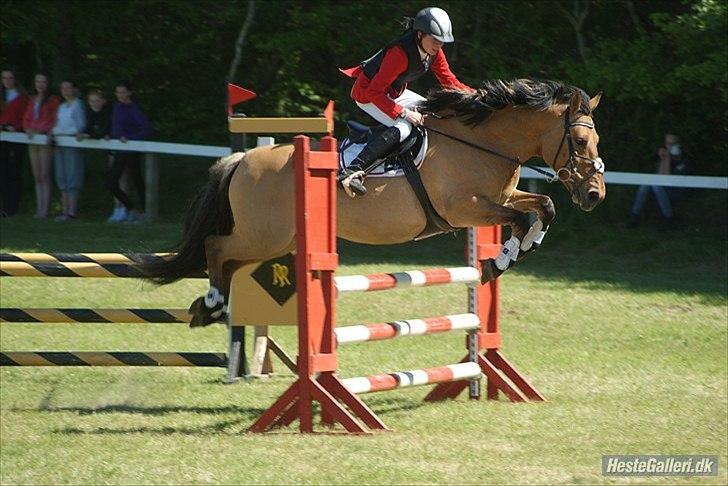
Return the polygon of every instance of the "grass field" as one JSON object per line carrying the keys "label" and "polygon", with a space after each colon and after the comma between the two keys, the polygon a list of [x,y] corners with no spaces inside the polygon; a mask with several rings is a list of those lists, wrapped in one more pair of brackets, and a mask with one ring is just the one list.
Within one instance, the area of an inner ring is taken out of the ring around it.
{"label": "grass field", "polygon": [[[248,435],[245,431],[294,379],[287,371],[270,378],[228,386],[221,384],[222,369],[0,368],[0,484],[266,483],[341,484],[625,483],[629,478],[604,478],[600,471],[602,454],[718,454],[720,476],[697,478],[634,478],[641,483],[726,484],[728,425],[728,321],[725,235],[691,231],[658,233],[649,227],[634,231],[590,223],[587,217],[550,231],[543,248],[501,279],[504,353],[550,401],[537,404],[459,400],[425,405],[422,400],[429,386],[363,397],[393,431],[362,438],[322,434],[301,436],[291,429],[268,435]],[[0,327],[0,350],[149,350],[226,352],[223,326],[190,331],[181,326],[127,325],[48,325],[3,323]],[[132,280],[2,278],[1,307],[182,307],[207,288],[204,281],[188,280],[160,289]],[[99,223],[77,222],[67,226],[16,218],[2,222],[1,251],[159,251],[174,242],[180,226],[170,223],[110,227]],[[463,335],[440,335],[350,346],[339,351],[342,377],[453,363],[463,355]],[[343,296],[337,306],[339,324],[350,324],[464,312],[467,292],[459,286]],[[462,235],[385,248],[340,243],[341,275],[461,265]],[[291,353],[296,350],[293,329],[275,329],[275,335]]]}

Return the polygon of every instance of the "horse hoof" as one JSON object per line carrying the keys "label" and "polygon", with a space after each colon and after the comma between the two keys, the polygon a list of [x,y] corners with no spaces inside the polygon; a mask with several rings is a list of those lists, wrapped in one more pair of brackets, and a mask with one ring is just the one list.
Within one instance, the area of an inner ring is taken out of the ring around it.
{"label": "horse hoof", "polygon": [[226,318],[226,312],[219,312],[217,316],[213,317],[213,313],[222,309],[222,304],[219,305],[219,308],[211,309],[205,305],[204,297],[198,297],[190,306],[187,312],[193,316],[190,322],[190,327],[198,327],[207,326],[216,322],[225,322]]}
{"label": "horse hoof", "polygon": [[495,264],[495,260],[491,258],[489,259],[481,261],[481,284],[485,284],[498,278],[504,271],[497,268]]}

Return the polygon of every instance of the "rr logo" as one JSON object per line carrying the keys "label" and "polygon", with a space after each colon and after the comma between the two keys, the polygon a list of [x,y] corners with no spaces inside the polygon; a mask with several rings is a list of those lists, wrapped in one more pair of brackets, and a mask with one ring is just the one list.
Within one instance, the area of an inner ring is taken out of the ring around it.
{"label": "rr logo", "polygon": [[287,266],[276,263],[271,266],[273,280],[272,285],[280,287],[288,286],[292,285],[288,278],[289,269]]}

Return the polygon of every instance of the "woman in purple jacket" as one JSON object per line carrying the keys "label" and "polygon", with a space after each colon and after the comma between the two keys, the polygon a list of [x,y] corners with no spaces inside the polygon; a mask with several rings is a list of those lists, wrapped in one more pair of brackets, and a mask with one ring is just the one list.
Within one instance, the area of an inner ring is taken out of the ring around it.
{"label": "woman in purple jacket", "polygon": [[[126,207],[128,213],[127,222],[139,222],[143,220],[145,209],[145,186],[141,171],[141,153],[129,151],[117,151],[105,184],[107,189]],[[115,94],[118,101],[114,103],[113,108],[111,131],[111,137],[125,143],[129,140],[141,140],[151,137],[153,129],[137,104],[131,100],[132,91],[128,82],[117,83]],[[127,193],[120,188],[119,180],[126,169],[132,184],[136,189],[139,201],[138,206],[131,201]]]}

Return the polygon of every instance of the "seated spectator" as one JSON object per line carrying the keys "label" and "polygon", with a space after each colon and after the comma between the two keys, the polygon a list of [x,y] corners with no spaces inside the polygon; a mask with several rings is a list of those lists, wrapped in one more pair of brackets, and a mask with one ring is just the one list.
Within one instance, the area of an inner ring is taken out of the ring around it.
{"label": "seated spectator", "polygon": [[[84,177],[84,152],[82,148],[72,147],[56,146],[54,152],[54,165],[56,182],[61,192],[62,200],[62,214],[57,217],[55,221],[67,221],[78,217],[78,204]],[[58,108],[56,123],[52,130],[53,136],[73,136],[80,138],[86,127],[86,111],[81,100],[77,96],[77,91],[73,82],[67,80],[60,83],[60,91],[64,100]]]}
{"label": "seated spectator", "polygon": [[[23,144],[4,141],[0,143],[0,191],[2,195],[2,206],[0,210],[0,217],[8,217],[16,214],[19,208],[22,192],[22,173],[23,155],[25,151]],[[23,128],[23,117],[28,101],[25,91],[16,80],[14,71],[10,69],[2,69],[2,84],[0,88],[0,129],[5,131],[22,132]]]}
{"label": "seated spectator", "polygon": [[[642,210],[649,194],[652,193],[657,201],[662,217],[662,222],[661,229],[665,230],[674,228],[675,224],[675,220],[669,194],[665,187],[652,185],[643,185],[638,188],[631,210],[627,224],[627,228],[633,228],[639,225]],[[660,174],[685,173],[686,169],[681,149],[678,143],[678,136],[671,134],[665,134],[664,146],[659,148],[657,154],[657,166],[656,173]]]}
{"label": "seated spectator", "polygon": [[[23,117],[23,128],[30,140],[37,134],[48,135],[55,124],[57,111],[60,101],[58,97],[49,93],[49,80],[45,74],[37,73],[34,79],[34,86],[37,94],[30,99]],[[50,178],[53,151],[52,142],[52,137],[47,137],[47,143],[42,145],[34,144],[27,144],[31,167],[35,182],[36,204],[36,211],[34,218],[42,219],[47,217],[49,208],[52,188]]]}
{"label": "seated spectator", "polygon": [[[126,208],[129,214],[126,220],[128,222],[138,222],[143,221],[145,213],[145,186],[141,171],[141,153],[132,151],[116,151],[114,162],[106,180],[106,187]],[[152,136],[154,131],[139,107],[132,99],[133,92],[128,82],[122,82],[117,84],[115,92],[117,99],[113,107],[111,136],[125,143],[129,140],[142,140]],[[120,188],[119,181],[126,168],[138,195],[138,205],[134,205],[127,193]]]}

